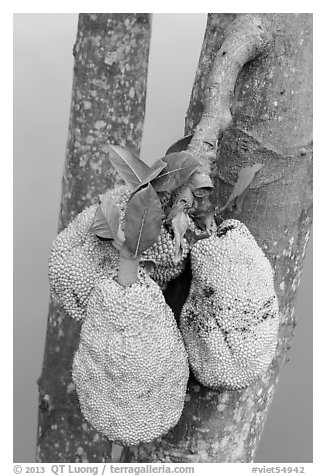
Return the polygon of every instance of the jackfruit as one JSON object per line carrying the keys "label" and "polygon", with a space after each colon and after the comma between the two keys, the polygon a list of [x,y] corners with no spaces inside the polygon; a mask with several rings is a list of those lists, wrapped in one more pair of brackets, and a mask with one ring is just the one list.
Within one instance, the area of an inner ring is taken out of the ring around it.
{"label": "jackfruit", "polygon": [[237,220],[230,219],[224,221],[213,235],[196,243],[191,250],[192,281],[190,291],[180,316],[180,327],[188,354],[189,362],[196,378],[204,385],[212,388],[241,389],[253,382],[266,372],[275,354],[279,324],[278,302],[274,288],[272,267],[246,226]]}
{"label": "jackfruit", "polygon": [[79,347],[74,356],[72,374],[83,415],[94,428],[107,436],[109,440],[121,445],[136,445],[142,442],[149,442],[165,433],[177,423],[182,413],[189,371],[187,356],[179,329],[176,324],[172,311],[165,302],[161,289],[143,270],[138,268],[138,281],[126,287],[121,286],[116,280],[116,276],[102,279],[97,282],[89,300],[86,318],[82,325]]}
{"label": "jackfruit", "polygon": [[110,241],[102,240],[89,231],[97,209],[97,205],[92,205],[83,211],[61,232],[57,236],[52,245],[49,262],[49,270],[50,290],[52,295],[60,304],[65,311],[72,317],[77,320],[84,320],[86,309],[91,292],[94,287],[96,282],[102,277],[109,276],[118,265],[119,253],[112,245]]}

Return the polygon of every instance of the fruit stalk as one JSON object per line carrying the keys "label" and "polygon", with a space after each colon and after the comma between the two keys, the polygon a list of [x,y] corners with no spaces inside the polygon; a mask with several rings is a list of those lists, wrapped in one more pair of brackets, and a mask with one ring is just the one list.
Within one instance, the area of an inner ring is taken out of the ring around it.
{"label": "fruit stalk", "polygon": [[138,267],[140,258],[133,259],[131,252],[127,248],[124,244],[120,249],[119,258],[118,283],[122,286],[126,287],[131,285],[136,282],[137,282],[138,278]]}

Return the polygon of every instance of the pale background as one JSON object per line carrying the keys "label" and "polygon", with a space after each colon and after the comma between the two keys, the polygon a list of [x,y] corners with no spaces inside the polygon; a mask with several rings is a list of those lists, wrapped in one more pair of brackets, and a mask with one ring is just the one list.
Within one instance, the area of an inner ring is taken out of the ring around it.
{"label": "pale background", "polygon": [[[46,331],[49,293],[47,274],[48,252],[56,233],[59,210],[61,182],[68,126],[72,80],[73,62],[72,49],[76,35],[78,14],[14,14],[14,21],[14,399],[14,462],[35,462],[38,395],[36,381],[41,372]],[[155,14],[153,22],[146,119],[142,151],[142,158],[148,161],[162,156],[169,145],[183,135],[184,118],[188,103],[205,28],[206,14]],[[256,462],[312,462],[312,245],[310,241],[297,301],[297,325],[289,362],[283,370],[257,455]]]}

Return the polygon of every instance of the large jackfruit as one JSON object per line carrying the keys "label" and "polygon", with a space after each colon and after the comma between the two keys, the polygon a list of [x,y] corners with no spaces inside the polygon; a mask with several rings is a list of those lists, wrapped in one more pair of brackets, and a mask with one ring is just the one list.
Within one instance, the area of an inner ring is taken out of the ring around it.
{"label": "large jackfruit", "polygon": [[81,409],[85,417],[94,428],[103,433],[112,441],[121,445],[135,445],[141,442],[148,442],[165,433],[178,422],[183,408],[189,370],[187,357],[181,335],[171,310],[165,302],[162,292],[159,287],[143,270],[138,270],[138,281],[124,288],[113,278],[102,279],[95,286],[88,304],[86,318],[82,326],[79,348],[74,357],[72,374],[78,395]]}
{"label": "large jackfruit", "polygon": [[236,220],[226,220],[219,227],[216,234],[197,242],[191,250],[192,281],[190,292],[182,310],[180,321],[180,327],[185,343],[191,367],[196,377],[203,385],[214,388],[240,389],[245,387],[265,373],[273,358],[276,348],[279,323],[278,312],[278,303],[273,284],[273,270],[268,260],[245,225]]}

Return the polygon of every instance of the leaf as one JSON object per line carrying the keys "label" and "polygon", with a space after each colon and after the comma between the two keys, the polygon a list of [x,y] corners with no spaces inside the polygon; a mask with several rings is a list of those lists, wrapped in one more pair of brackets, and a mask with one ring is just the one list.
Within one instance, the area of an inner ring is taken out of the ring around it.
{"label": "leaf", "polygon": [[162,160],[163,159],[158,159],[158,160],[154,162],[154,163],[150,168],[149,175],[145,178],[146,182],[150,182],[158,176],[161,172],[161,171],[167,167],[167,163]]}
{"label": "leaf", "polygon": [[168,223],[172,222],[173,219],[182,211],[191,209],[194,203],[194,197],[192,191],[190,187],[183,187],[181,191],[174,202],[172,207],[168,213],[167,220]]}
{"label": "leaf", "polygon": [[182,259],[182,251],[183,247],[182,240],[186,232],[189,227],[190,221],[188,215],[182,211],[172,219],[172,228],[174,233],[175,243],[175,247],[174,262],[177,263]]}
{"label": "leaf", "polygon": [[184,137],[171,145],[168,149],[166,153],[166,155],[167,155],[171,153],[178,152],[185,150],[186,150],[193,136],[193,134],[191,134]]}
{"label": "leaf", "polygon": [[139,257],[143,252],[157,241],[160,232],[163,216],[163,212],[159,198],[151,184],[149,184],[135,193],[130,199],[126,207],[125,220],[125,242],[127,247],[133,255],[133,259]]}
{"label": "leaf", "polygon": [[126,147],[120,147],[122,146],[108,144],[105,148],[105,151],[109,152],[109,157],[110,163],[125,182],[128,187],[131,191],[135,190],[146,178],[151,172],[151,168],[144,162],[130,149]]}
{"label": "leaf", "polygon": [[161,171],[159,175],[151,182],[157,192],[170,191],[170,192],[182,186],[196,170],[200,164],[195,157],[185,151],[172,153],[162,158],[163,161],[167,163],[167,167]]}
{"label": "leaf", "polygon": [[135,191],[147,184],[153,180],[159,175],[161,171],[167,167],[167,163],[160,159],[159,159],[150,167],[149,171],[149,175],[145,178],[145,180],[141,182],[138,186]]}
{"label": "leaf", "polygon": [[257,163],[252,166],[248,166],[241,169],[238,174],[238,179],[229,198],[227,202],[219,211],[223,211],[234,204],[235,201],[239,204],[237,208],[241,208],[244,197],[244,194],[249,187],[255,176],[261,169],[265,165]]}
{"label": "leaf", "polygon": [[97,209],[91,226],[90,231],[94,233],[99,237],[109,239],[113,239],[117,240],[118,236],[119,228],[119,210],[115,202],[111,197],[109,193],[108,193],[102,197],[101,203]]}

